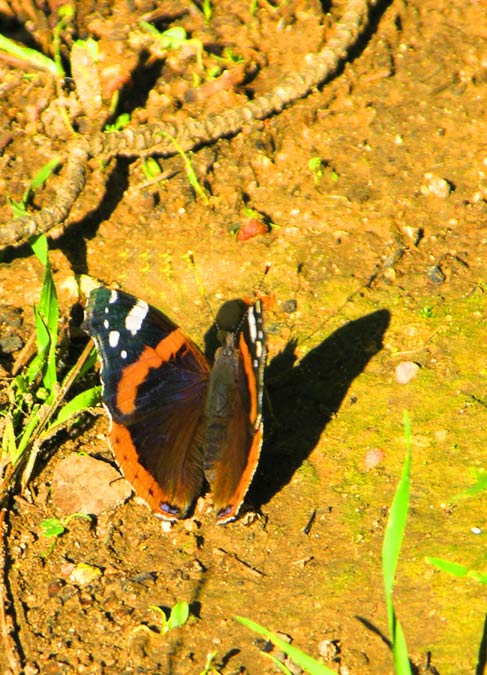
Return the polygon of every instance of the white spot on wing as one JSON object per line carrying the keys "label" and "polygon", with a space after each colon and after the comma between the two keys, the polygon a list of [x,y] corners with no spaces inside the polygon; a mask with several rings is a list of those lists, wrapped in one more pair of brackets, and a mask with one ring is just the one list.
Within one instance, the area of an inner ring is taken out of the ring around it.
{"label": "white spot on wing", "polygon": [[119,342],[120,337],[120,333],[117,331],[110,331],[109,333],[108,340],[110,347],[115,348],[116,348]]}
{"label": "white spot on wing", "polygon": [[126,359],[127,357],[127,352],[126,350],[122,350],[120,354],[120,355],[122,359]]}
{"label": "white spot on wing", "polygon": [[132,308],[127,315],[125,319],[125,327],[134,337],[138,331],[139,331],[146,316],[149,310],[148,303],[139,300]]}
{"label": "white spot on wing", "polygon": [[118,298],[118,294],[116,290],[111,290],[110,296],[108,301],[110,305],[116,302]]}
{"label": "white spot on wing", "polygon": [[257,335],[257,328],[256,324],[254,311],[251,309],[249,309],[248,316],[248,320],[249,330],[252,342],[254,343],[256,341]]}
{"label": "white spot on wing", "polygon": [[110,324],[109,323],[108,319],[106,319],[103,321],[103,325],[105,329],[108,329]]}

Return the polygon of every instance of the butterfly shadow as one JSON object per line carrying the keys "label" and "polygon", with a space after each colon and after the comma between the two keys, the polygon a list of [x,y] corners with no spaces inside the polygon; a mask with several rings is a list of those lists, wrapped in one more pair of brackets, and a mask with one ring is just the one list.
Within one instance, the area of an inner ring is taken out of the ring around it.
{"label": "butterfly shadow", "polygon": [[290,341],[283,351],[274,357],[267,368],[265,378],[268,402],[264,411],[265,437],[260,463],[246,501],[256,507],[264,505],[290,481],[296,471],[315,448],[328,423],[340,408],[354,379],[363,372],[367,364],[383,347],[382,341],[390,321],[390,311],[382,309],[352,321],[338,329],[300,360],[295,366],[297,341]]}

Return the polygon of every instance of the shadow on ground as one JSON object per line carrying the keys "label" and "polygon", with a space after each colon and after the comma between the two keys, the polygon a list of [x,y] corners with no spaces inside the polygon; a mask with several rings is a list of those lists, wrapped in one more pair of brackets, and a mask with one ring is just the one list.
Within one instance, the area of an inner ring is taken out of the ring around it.
{"label": "shadow on ground", "polygon": [[269,400],[265,417],[269,431],[265,438],[261,461],[248,498],[249,504],[264,505],[289,482],[295,472],[312,451],[331,418],[337,413],[354,379],[363,372],[367,364],[383,348],[383,337],[391,320],[389,310],[382,309],[350,322],[337,330],[311,351],[295,367],[296,355],[296,342],[290,342],[283,351],[272,360],[266,372],[266,386]]}

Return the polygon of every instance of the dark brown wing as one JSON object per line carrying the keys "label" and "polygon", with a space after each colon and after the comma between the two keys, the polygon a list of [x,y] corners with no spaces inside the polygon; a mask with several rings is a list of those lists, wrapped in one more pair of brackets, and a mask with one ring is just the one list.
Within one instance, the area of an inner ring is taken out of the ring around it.
{"label": "dark brown wing", "polygon": [[248,308],[243,327],[238,337],[238,348],[235,344],[237,336],[228,332],[224,344],[217,352],[214,365],[211,371],[206,408],[205,473],[212,489],[218,524],[223,524],[235,519],[250,485],[258,463],[263,438],[262,409],[263,374],[266,354],[264,340],[263,323],[260,302]]}
{"label": "dark brown wing", "polygon": [[201,490],[204,477],[203,468],[204,403],[207,394],[209,366],[197,346],[163,313],[126,293],[100,288],[92,292],[88,303],[84,327],[94,340],[102,363],[103,400],[112,420],[110,438],[112,448],[124,474],[136,491],[160,517],[172,520],[182,517]]}

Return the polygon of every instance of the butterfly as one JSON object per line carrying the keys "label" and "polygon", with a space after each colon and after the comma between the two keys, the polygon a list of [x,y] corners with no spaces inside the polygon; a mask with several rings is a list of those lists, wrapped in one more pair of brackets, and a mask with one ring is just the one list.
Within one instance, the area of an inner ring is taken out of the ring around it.
{"label": "butterfly", "polygon": [[162,518],[173,522],[185,517],[207,482],[211,489],[217,522],[223,524],[236,519],[257,467],[263,439],[262,404],[266,345],[261,301],[232,300],[224,304],[218,313],[216,323],[221,344],[217,350],[212,365],[194,342],[166,315],[151,305],[123,291],[100,287],[90,292],[82,328],[93,338],[101,363],[101,376],[104,404],[111,419],[110,444],[121,470],[136,492]]}

